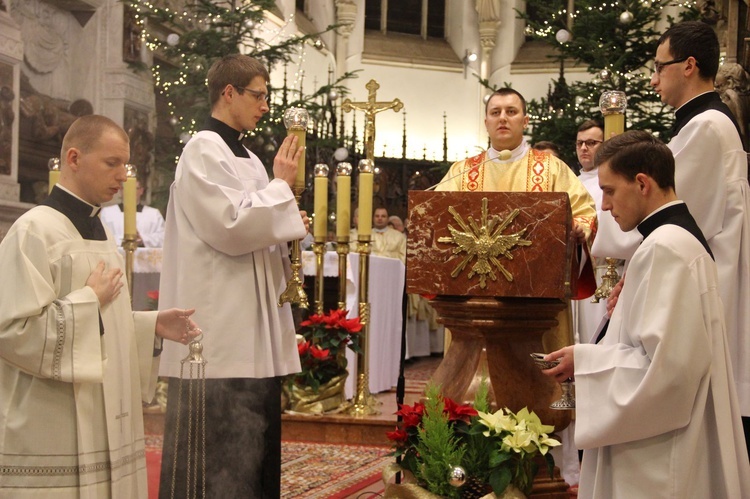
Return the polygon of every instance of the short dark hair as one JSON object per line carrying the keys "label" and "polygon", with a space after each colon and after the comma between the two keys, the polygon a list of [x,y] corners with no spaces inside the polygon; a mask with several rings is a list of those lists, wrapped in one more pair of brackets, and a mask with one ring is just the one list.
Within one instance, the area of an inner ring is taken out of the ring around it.
{"label": "short dark hair", "polygon": [[130,138],[120,125],[109,118],[101,115],[92,114],[79,117],[71,124],[62,140],[61,153],[61,160],[65,164],[68,150],[74,147],[78,149],[83,153],[87,153],[99,145],[99,141],[106,130],[111,130],[118,134],[125,142],[130,143]]}
{"label": "short dark hair", "polygon": [[671,150],[660,140],[647,132],[639,130],[631,130],[616,136],[602,143],[595,154],[595,165],[599,167],[606,162],[613,172],[625,178],[629,181],[634,181],[637,173],[643,173],[654,179],[660,188],[666,190],[675,188],[675,162]]}
{"label": "short dark hair", "polygon": [[246,87],[252,80],[258,76],[262,76],[267,83],[270,78],[268,71],[264,65],[256,59],[250,56],[242,54],[230,54],[215,61],[209,70],[207,76],[207,81],[209,92],[209,99],[212,107],[219,99],[227,85],[233,85],[240,88]]}
{"label": "short dark hair", "polygon": [[531,147],[536,150],[548,150],[552,151],[555,156],[560,157],[560,149],[558,145],[551,141],[538,141]]}
{"label": "short dark hair", "polygon": [[669,40],[670,53],[674,59],[686,59],[691,56],[695,58],[702,79],[713,81],[717,74],[719,65],[720,49],[717,35],[709,25],[699,21],[685,21],[672,26],[658,39],[658,46]]}
{"label": "short dark hair", "polygon": [[597,119],[588,119],[580,124],[576,132],[582,132],[588,130],[592,128],[600,128],[603,132],[604,128],[603,123]]}
{"label": "short dark hair", "polygon": [[516,95],[520,99],[522,106],[522,114],[526,116],[526,101],[524,97],[517,91],[509,87],[505,87],[496,90],[491,94],[489,96],[485,104],[485,116],[487,113],[488,107],[490,102],[493,97],[498,96]]}

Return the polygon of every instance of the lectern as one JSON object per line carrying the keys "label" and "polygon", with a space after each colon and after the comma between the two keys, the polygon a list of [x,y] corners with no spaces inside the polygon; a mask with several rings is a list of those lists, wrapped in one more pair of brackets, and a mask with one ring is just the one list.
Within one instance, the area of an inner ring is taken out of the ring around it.
{"label": "lectern", "polygon": [[472,402],[478,382],[488,376],[497,408],[506,407],[515,412],[526,406],[535,412],[544,423],[554,425],[558,431],[570,424],[571,412],[549,409],[550,404],[561,396],[559,384],[541,373],[530,357],[531,352],[545,352],[544,344],[569,344],[572,338],[550,338],[557,330],[558,318],[567,314],[567,301],[575,289],[578,263],[575,241],[571,237],[572,216],[567,193],[451,192],[410,191],[408,201],[407,292],[428,295],[442,322],[452,333],[452,343],[431,381],[441,386],[443,395],[460,402]]}

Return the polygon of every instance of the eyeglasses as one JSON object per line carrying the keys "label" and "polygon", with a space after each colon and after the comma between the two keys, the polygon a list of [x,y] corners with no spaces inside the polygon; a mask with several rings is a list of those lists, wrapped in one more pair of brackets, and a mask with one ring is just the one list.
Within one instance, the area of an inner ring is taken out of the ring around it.
{"label": "eyeglasses", "polygon": [[663,68],[667,66],[679,63],[684,62],[689,58],[689,56],[684,58],[669,60],[671,61],[661,62],[654,61],[654,73],[660,74]]}
{"label": "eyeglasses", "polygon": [[599,144],[603,142],[602,140],[589,139],[587,140],[577,140],[575,143],[577,148],[582,148],[584,144],[586,147],[590,149]]}
{"label": "eyeglasses", "polygon": [[237,90],[240,94],[244,91],[248,92],[255,97],[258,102],[264,101],[267,102],[269,98],[269,95],[263,92],[258,91],[245,87],[241,87],[233,85]]}

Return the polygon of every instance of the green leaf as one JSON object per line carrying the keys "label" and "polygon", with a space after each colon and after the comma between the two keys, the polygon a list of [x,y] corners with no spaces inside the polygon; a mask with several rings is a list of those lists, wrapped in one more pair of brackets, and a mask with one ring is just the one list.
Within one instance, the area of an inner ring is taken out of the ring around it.
{"label": "green leaf", "polygon": [[505,490],[511,482],[512,478],[511,472],[506,468],[501,468],[490,473],[489,482],[495,494],[500,494],[505,491]]}

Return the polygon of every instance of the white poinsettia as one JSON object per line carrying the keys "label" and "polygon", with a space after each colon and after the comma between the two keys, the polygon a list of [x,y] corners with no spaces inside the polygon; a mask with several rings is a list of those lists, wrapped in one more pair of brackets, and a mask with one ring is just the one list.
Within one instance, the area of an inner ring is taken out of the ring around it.
{"label": "white poinsettia", "polygon": [[478,414],[480,423],[488,427],[488,430],[482,433],[488,437],[494,432],[499,434],[503,432],[512,432],[516,425],[516,420],[510,414],[505,414],[503,408],[493,413],[486,413],[479,411]]}

